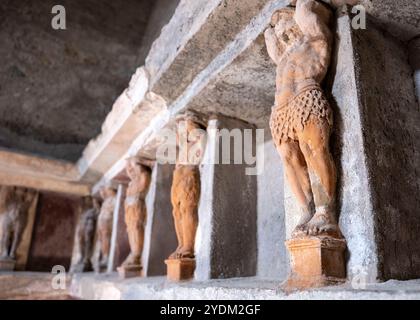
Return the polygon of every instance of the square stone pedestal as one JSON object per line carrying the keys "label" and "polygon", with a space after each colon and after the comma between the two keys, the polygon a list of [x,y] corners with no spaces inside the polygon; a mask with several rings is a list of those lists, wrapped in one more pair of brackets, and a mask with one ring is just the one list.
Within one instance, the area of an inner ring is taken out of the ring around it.
{"label": "square stone pedestal", "polygon": [[346,279],[345,260],[344,254],[346,247],[346,243],[344,239],[338,239],[326,236],[324,237],[307,237],[297,238],[286,241],[286,245],[289,252],[291,264],[291,273],[286,283],[285,288],[291,290],[318,287],[343,283]]}
{"label": "square stone pedestal", "polygon": [[16,260],[10,259],[0,259],[0,271],[14,271],[16,263]]}
{"label": "square stone pedestal", "polygon": [[184,259],[168,259],[164,261],[167,266],[167,276],[168,280],[175,281],[183,281],[193,279],[196,265],[195,259],[182,258]]}
{"label": "square stone pedestal", "polygon": [[107,271],[107,265],[102,264],[98,263],[95,263],[93,267],[94,267],[94,270],[96,274],[106,273]]}
{"label": "square stone pedestal", "polygon": [[131,265],[129,266],[121,266],[117,268],[120,278],[124,279],[136,277],[142,277],[144,276],[143,271],[143,269],[141,265]]}
{"label": "square stone pedestal", "polygon": [[84,262],[86,263],[80,262],[82,263],[78,263],[72,266],[70,270],[71,273],[78,273],[89,272],[93,270],[93,266],[92,265],[90,262]]}

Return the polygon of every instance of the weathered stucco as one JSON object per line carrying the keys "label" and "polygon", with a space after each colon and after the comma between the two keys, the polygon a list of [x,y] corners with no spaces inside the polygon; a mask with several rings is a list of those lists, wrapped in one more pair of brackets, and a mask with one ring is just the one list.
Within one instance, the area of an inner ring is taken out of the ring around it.
{"label": "weathered stucco", "polygon": [[286,239],[285,224],[284,191],[284,181],[283,170],[280,158],[272,140],[270,140],[258,146],[258,153],[259,159],[264,163],[264,170],[261,174],[257,176],[257,200],[258,204],[257,209],[258,215],[257,220],[258,258],[257,275],[262,278],[269,278],[282,280],[286,279],[289,269],[289,261],[287,252],[284,243]]}
{"label": "weathered stucco", "polygon": [[336,162],[338,174],[337,207],[340,228],[347,242],[347,273],[349,279],[358,274],[366,275],[368,281],[376,281],[378,274],[378,260],[377,245],[374,232],[375,224],[373,206],[371,202],[371,193],[363,134],[362,114],[360,110],[359,85],[356,78],[356,70],[359,62],[356,58],[353,48],[353,31],[348,15],[342,15],[337,22],[337,29],[335,37],[335,49],[334,57],[327,81],[327,86],[331,91],[330,102],[333,108],[335,128],[332,137],[333,154]]}
{"label": "weathered stucco", "polygon": [[375,22],[394,36],[404,41],[407,41],[419,35],[420,33],[420,2],[415,0],[360,0],[360,2],[366,9],[369,15],[374,18]]}
{"label": "weathered stucco", "polygon": [[0,48],[0,56],[2,61],[0,72],[0,117],[1,121],[0,140],[1,146],[73,161],[77,160],[86,143],[98,133],[104,119],[117,96],[123,90],[136,67],[137,55],[152,6],[152,1],[141,1],[133,0],[115,1],[105,4],[98,0],[80,1],[63,1],[59,3],[66,8],[67,22],[67,30],[54,30],[51,26],[52,15],[51,8],[58,3],[51,1],[32,1],[2,1],[0,5],[1,29],[0,37],[2,41]]}
{"label": "weathered stucco", "polygon": [[420,277],[420,253],[417,249],[420,245],[420,217],[418,213],[420,206],[420,173],[419,169],[420,159],[420,110],[416,99],[411,68],[408,62],[407,47],[398,40],[378,30],[374,24],[370,23],[366,31],[354,32],[354,48],[356,52],[357,70],[357,78],[359,89],[361,120],[365,145],[366,159],[369,170],[373,206],[375,214],[375,238],[378,244],[380,268],[380,279],[408,279]]}
{"label": "weathered stucco", "polygon": [[[409,57],[411,66],[413,70],[413,74],[416,90],[417,101],[420,102],[420,37],[418,37],[409,42]],[[420,108],[420,103],[419,106]]]}
{"label": "weathered stucco", "polygon": [[224,69],[200,92],[194,98],[189,105],[189,107],[204,113],[218,113],[245,121],[256,125],[263,128],[267,125],[274,99],[275,89],[275,66],[269,58],[265,46],[262,34],[243,52],[228,66]]}
{"label": "weathered stucco", "polygon": [[173,171],[175,166],[171,165],[164,165],[156,164],[153,169],[152,182],[146,201],[148,213],[145,240],[145,245],[143,253],[143,263],[145,274],[148,276],[166,275],[166,266],[164,262],[175,249],[177,245],[177,241],[172,213],[172,207],[170,199]]}
{"label": "weathered stucco", "polygon": [[[196,237],[196,257],[197,263],[195,278],[199,280],[238,277],[255,276],[257,265],[257,181],[256,176],[246,175],[247,164],[234,164],[232,155],[230,164],[210,164],[223,155],[220,140],[210,135],[201,167],[201,195],[199,207],[199,224]],[[209,121],[208,129],[236,129],[243,133],[243,129],[253,129],[253,126],[238,120],[221,117]],[[231,139],[231,154],[233,154],[233,139]]]}
{"label": "weathered stucco", "polygon": [[144,278],[140,280],[136,279],[121,281],[115,275],[107,276],[77,275],[73,277],[69,291],[74,296],[86,299],[103,300],[119,299],[145,300],[176,300],[180,299],[201,300],[321,300],[395,300],[418,299],[420,291],[420,285],[419,280],[405,281],[389,281],[385,283],[369,285],[364,289],[355,290],[350,284],[334,287],[330,287],[292,292],[282,291],[277,280],[264,280],[253,278],[243,278],[189,282],[178,284],[170,283],[163,277]]}

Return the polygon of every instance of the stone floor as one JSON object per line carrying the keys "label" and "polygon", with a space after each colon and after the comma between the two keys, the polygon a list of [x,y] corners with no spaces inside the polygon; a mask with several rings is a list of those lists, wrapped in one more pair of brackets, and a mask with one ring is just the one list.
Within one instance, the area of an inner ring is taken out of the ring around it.
{"label": "stone floor", "polygon": [[28,273],[0,273],[0,300],[70,300],[75,299],[70,296],[69,291],[70,279],[67,279],[66,290],[56,290],[52,289],[52,283],[53,275],[41,273]]}
{"label": "stone floor", "polygon": [[222,280],[213,280],[200,282],[194,281],[177,284],[169,282],[163,277],[154,277],[139,279],[120,280],[115,274],[109,275],[85,275],[75,275],[72,280],[71,291],[72,295],[85,299],[148,299],[152,300],[181,299],[214,300],[222,299],[251,300],[290,300],[323,299],[321,300],[350,299],[384,299],[388,300],[401,299],[420,300],[420,280],[402,281],[389,281],[384,283],[368,285],[365,290],[355,290],[348,284],[332,287],[296,292],[286,292],[281,289],[279,281],[265,280],[254,278],[242,278]]}
{"label": "stone floor", "polygon": [[68,277],[65,290],[53,290],[51,284],[53,275],[38,273],[0,273],[0,299],[41,300],[100,299],[106,300],[133,299],[147,299],[151,300],[182,299],[213,300],[225,299],[246,300],[299,300],[318,299],[325,300],[348,299],[352,300],[365,299],[371,299],[390,300],[399,299],[420,300],[420,280],[402,281],[390,281],[382,283],[368,285],[365,290],[355,290],[348,284],[337,286],[297,292],[286,292],[281,289],[279,281],[253,278],[240,278],[235,279],[185,282],[178,284],[169,282],[163,277],[138,278],[125,280],[120,280],[116,274],[105,275],[85,274]]}

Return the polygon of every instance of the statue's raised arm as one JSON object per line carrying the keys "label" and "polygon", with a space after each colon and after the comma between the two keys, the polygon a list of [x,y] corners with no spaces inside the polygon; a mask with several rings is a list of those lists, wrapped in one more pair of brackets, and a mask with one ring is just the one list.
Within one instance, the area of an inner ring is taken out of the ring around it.
{"label": "statue's raised arm", "polygon": [[294,18],[296,22],[306,39],[307,44],[310,45],[312,50],[317,53],[317,62],[320,68],[318,77],[316,77],[318,81],[322,81],[328,69],[330,62],[333,37],[330,27],[330,23],[332,16],[331,10],[317,0],[297,0],[296,5],[296,9]]}

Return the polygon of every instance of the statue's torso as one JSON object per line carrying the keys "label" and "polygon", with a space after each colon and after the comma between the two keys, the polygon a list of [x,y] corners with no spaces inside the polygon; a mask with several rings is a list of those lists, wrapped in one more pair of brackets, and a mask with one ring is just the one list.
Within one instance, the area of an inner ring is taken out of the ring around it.
{"label": "statue's torso", "polygon": [[311,39],[303,37],[287,48],[277,66],[276,89],[275,105],[280,106],[285,104],[291,100],[303,91],[308,88],[320,85],[325,76],[328,67],[320,63],[320,55],[326,54],[329,56],[327,41],[320,39]]}
{"label": "statue's torso", "polygon": [[100,211],[99,220],[101,221],[105,221],[112,220],[114,208],[115,206],[115,197],[110,197],[106,199],[105,199],[103,203]]}

